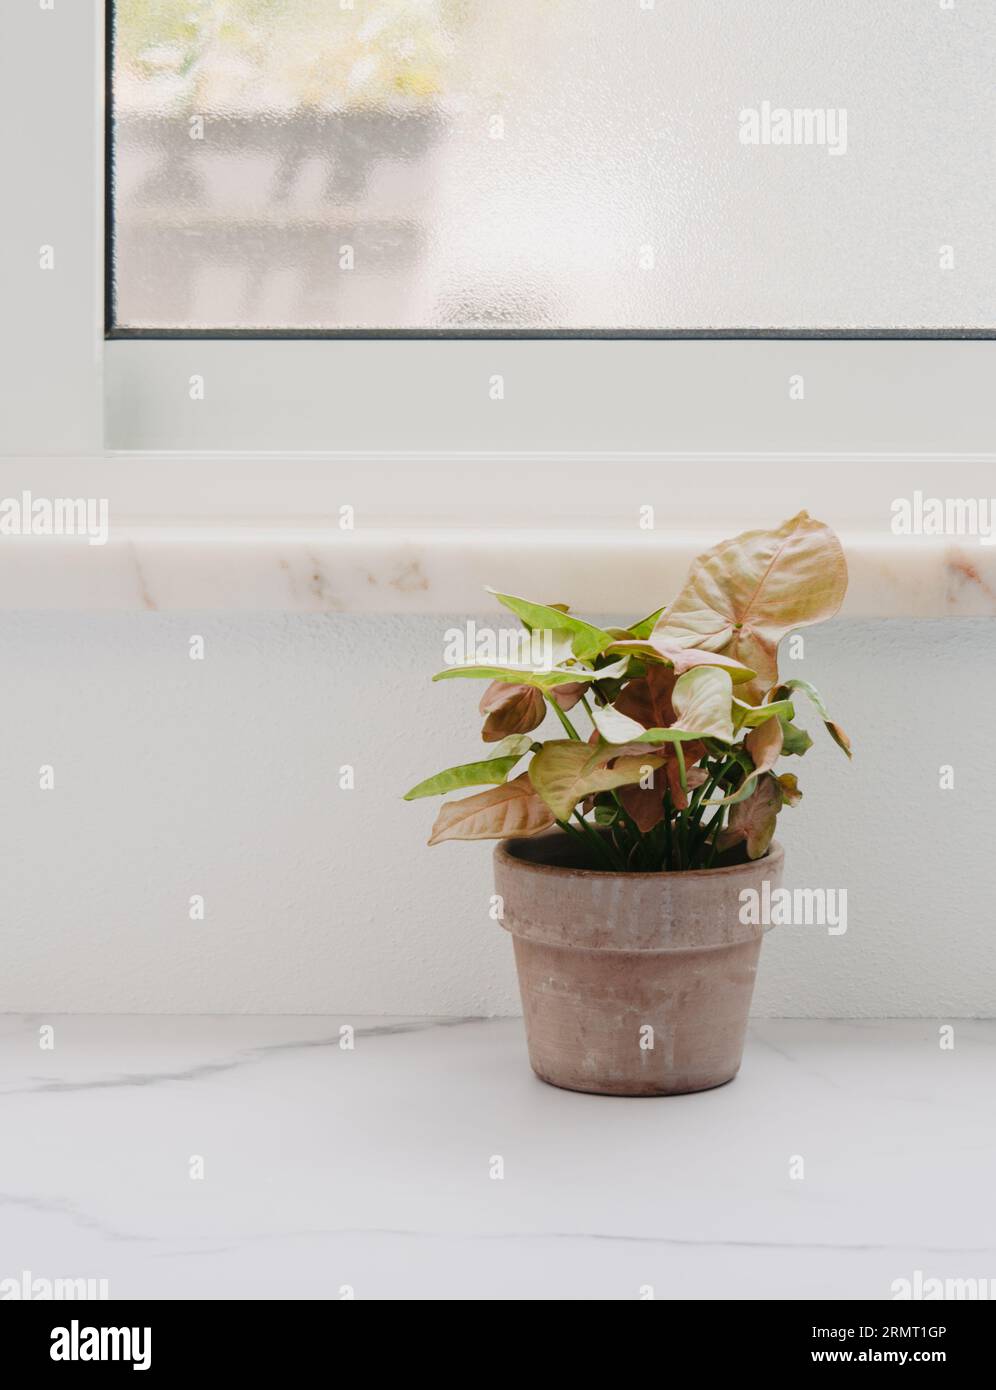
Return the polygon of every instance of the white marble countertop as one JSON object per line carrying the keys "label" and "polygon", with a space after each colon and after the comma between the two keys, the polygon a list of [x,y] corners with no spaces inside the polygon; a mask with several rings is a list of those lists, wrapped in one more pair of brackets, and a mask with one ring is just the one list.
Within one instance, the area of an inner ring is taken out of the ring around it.
{"label": "white marble countertop", "polygon": [[[938,1021],[783,1021],[754,1023],[741,1076],[717,1091],[679,1098],[626,1100],[573,1094],[544,1086],[528,1070],[521,1022],[301,1018],[57,1017],[0,1017],[0,1089],[3,1136],[0,1188],[0,1278],[107,1278],[111,1298],[342,1297],[404,1299],[605,1299],[670,1298],[888,1298],[897,1278],[996,1278],[996,1216],[991,1202],[996,1130],[992,1083],[996,1022],[955,1021],[953,1049],[940,1048]],[[340,1049],[340,1023],[355,1027],[355,1050]],[[54,1049],[40,1048],[40,1028],[54,1027]],[[804,1161],[804,1178],[789,1177],[794,1155]],[[194,1156],[203,1159],[203,1179],[190,1177]],[[497,1155],[505,1176],[490,1176]]]}

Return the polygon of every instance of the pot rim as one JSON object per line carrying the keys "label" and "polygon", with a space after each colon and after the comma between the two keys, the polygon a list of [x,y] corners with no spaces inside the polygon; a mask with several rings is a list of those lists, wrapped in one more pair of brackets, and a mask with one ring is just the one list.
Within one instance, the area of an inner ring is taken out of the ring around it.
{"label": "pot rim", "polygon": [[[517,872],[559,876],[570,874],[603,881],[610,880],[636,881],[647,880],[658,882],[671,879],[693,880],[697,878],[711,881],[724,876],[733,876],[757,866],[780,863],[784,858],[784,851],[779,841],[773,840],[765,854],[758,859],[718,868],[683,870],[626,871],[586,869],[568,865],[551,865],[520,858],[510,852],[508,847],[514,843],[524,843],[541,839],[541,836],[512,836],[500,841],[495,847],[494,858],[515,867]],[[542,833],[563,836],[564,831]]]}

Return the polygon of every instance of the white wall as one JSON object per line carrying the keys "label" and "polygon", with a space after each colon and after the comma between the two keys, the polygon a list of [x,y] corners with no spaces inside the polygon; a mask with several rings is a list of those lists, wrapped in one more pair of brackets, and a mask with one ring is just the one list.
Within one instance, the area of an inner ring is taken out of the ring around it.
{"label": "white wall", "polygon": [[[430,684],[450,621],[432,617],[6,614],[3,619],[5,748],[0,764],[0,825],[5,853],[0,1010],[58,1011],[508,1013],[518,1008],[510,942],[487,916],[490,873],[488,845],[424,846],[435,803],[405,804],[399,796],[414,781],[475,751],[477,683]],[[995,1012],[992,805],[996,760],[991,734],[996,645],[991,621],[844,622],[807,634],[806,661],[791,666],[823,688],[858,749],[851,766],[812,721],[816,745],[797,768],[807,800],[782,818],[789,884],[847,888],[850,929],[834,939],[814,928],[778,928],[767,939],[755,1009],[766,1015],[989,1015]],[[190,895],[206,897],[206,921],[188,920]],[[339,791],[338,769],[353,763],[357,789]],[[207,640],[203,663],[187,657],[192,633]],[[939,790],[938,767],[954,765],[955,790]],[[54,765],[55,789],[39,790],[40,765]]]}

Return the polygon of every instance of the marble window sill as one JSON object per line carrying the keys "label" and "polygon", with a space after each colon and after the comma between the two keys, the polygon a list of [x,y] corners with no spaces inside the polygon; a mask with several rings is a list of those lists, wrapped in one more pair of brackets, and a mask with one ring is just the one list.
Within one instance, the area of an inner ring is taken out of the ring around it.
{"label": "marble window sill", "polygon": [[[526,528],[438,526],[377,526],[343,532],[331,520],[326,524],[116,524],[106,545],[92,546],[76,538],[4,537],[0,543],[0,607],[10,610],[280,610],[292,612],[483,613],[496,607],[484,585],[554,601],[570,601],[577,610],[606,614],[636,612],[676,591],[691,560],[715,538],[702,532],[642,533],[633,528]],[[873,531],[842,531],[851,579],[843,616],[941,618],[996,615],[996,549],[971,538],[902,540]]]}

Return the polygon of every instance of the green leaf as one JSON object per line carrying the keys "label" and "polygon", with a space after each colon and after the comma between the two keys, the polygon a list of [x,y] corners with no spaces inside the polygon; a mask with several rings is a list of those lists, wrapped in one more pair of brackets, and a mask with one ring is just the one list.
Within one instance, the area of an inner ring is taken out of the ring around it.
{"label": "green leaf", "polygon": [[756,728],[774,716],[783,717],[787,720],[794,718],[794,709],[790,700],[773,701],[767,704],[756,706],[745,703],[734,697],[733,702],[734,721],[737,728],[745,727]]}
{"label": "green leaf", "polygon": [[824,722],[826,728],[831,737],[850,759],[852,755],[850,739],[841,727],[832,720],[821,696],[814,686],[807,681],[796,678],[781,683],[774,693],[777,699],[783,693],[798,689],[807,695],[814,705]]}
{"label": "green leaf", "polygon": [[[634,749],[634,745],[676,745],[700,740],[703,736],[697,732],[686,730],[674,726],[669,728],[657,727],[641,731],[638,737],[628,740],[623,747],[628,751]],[[619,756],[620,745],[600,744],[607,757]]]}
{"label": "green leaf", "polygon": [[495,680],[514,685],[531,685],[545,692],[564,685],[622,678],[627,674],[630,658],[625,656],[619,660],[595,670],[580,666],[563,667],[559,666],[548,669],[525,666],[502,666],[474,663],[458,664],[445,668],[432,677],[433,681],[460,678]]}
{"label": "green leaf", "polygon": [[515,685],[531,685],[545,692],[560,686],[582,681],[587,682],[598,678],[598,673],[574,668],[556,668],[546,671],[525,667],[505,667],[488,665],[468,664],[448,667],[432,676],[433,681],[462,678],[496,680]]}
{"label": "green leaf", "polygon": [[545,743],[530,763],[528,774],[533,787],[556,817],[561,820],[569,818],[575,806],[587,796],[639,781],[645,768],[659,766],[659,760],[647,756],[619,758],[612,769],[603,765],[605,760],[601,749],[573,740],[556,740]]}
{"label": "green leaf", "polygon": [[802,756],[812,745],[812,739],[808,732],[802,729],[783,717],[779,716],[783,734],[783,754]]}
{"label": "green leaf", "polygon": [[491,593],[507,608],[518,616],[529,630],[543,629],[570,632],[573,654],[580,660],[592,660],[607,648],[613,641],[612,634],[568,614],[560,609],[501,593],[490,587],[487,591]]}
{"label": "green leaf", "polygon": [[647,639],[650,635],[667,606],[667,604],[631,626],[628,630],[629,635],[637,639]]}
{"label": "green leaf", "polygon": [[487,759],[449,768],[419,783],[404,795],[404,800],[411,800],[427,796],[444,794],[468,786],[504,784],[508,774],[533,744],[528,734],[510,736],[494,746],[491,756]]}

